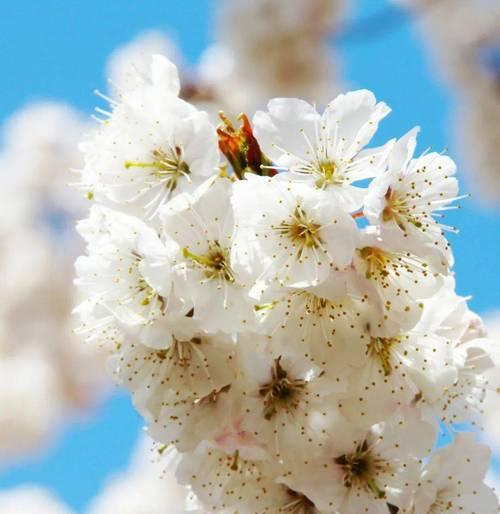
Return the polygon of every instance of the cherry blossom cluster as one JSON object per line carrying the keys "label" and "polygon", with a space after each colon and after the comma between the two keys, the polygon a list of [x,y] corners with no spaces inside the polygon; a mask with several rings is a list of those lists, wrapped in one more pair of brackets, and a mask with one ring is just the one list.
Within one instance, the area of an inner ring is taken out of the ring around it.
{"label": "cherry blossom cluster", "polygon": [[110,385],[105,373],[104,356],[97,346],[84,346],[72,331],[75,320],[71,312],[75,300],[72,286],[74,258],[82,251],[81,241],[74,229],[75,221],[83,215],[87,206],[77,192],[69,188],[68,168],[81,166],[82,160],[77,147],[85,126],[82,115],[62,102],[37,102],[25,106],[10,117],[2,128],[3,143],[0,154],[1,199],[3,212],[0,222],[0,273],[2,286],[0,294],[0,467],[41,448],[54,439],[67,419],[93,407]]}
{"label": "cherry blossom cluster", "polygon": [[76,262],[76,282],[84,301],[75,309],[81,320],[79,331],[87,341],[115,347],[109,364],[116,381],[128,389],[162,455],[178,451],[177,479],[191,490],[203,513],[380,514],[497,513],[498,500],[484,482],[490,451],[469,432],[456,433],[451,444],[435,451],[439,424],[478,423],[499,350],[487,339],[480,319],[468,309],[466,299],[455,294],[453,255],[445,234],[455,229],[444,224],[443,212],[454,208],[459,195],[454,163],[448,156],[433,152],[415,155],[418,128],[377,147],[369,144],[390,109],[366,90],[339,95],[321,111],[303,100],[277,97],[251,119],[241,114],[239,128],[221,113],[222,124],[215,128],[204,111],[179,98],[179,76],[173,63],[155,54],[149,75],[140,74],[110,102],[110,111],[82,145],[85,160],[79,186],[92,203],[88,217],[76,226],[88,246]]}
{"label": "cherry blossom cluster", "polygon": [[[478,193],[478,200],[487,203],[496,204],[500,203],[500,171],[496,157],[496,149],[500,134],[500,90],[498,86],[500,78],[500,4],[494,0],[482,0],[475,2],[468,0],[441,0],[437,2],[430,2],[426,0],[394,0],[394,2],[402,4],[415,14],[426,43],[436,60],[437,70],[453,87],[459,98],[454,116],[453,125],[465,162],[464,170],[474,175],[471,184]],[[469,27],[467,31],[462,30],[465,25]]]}

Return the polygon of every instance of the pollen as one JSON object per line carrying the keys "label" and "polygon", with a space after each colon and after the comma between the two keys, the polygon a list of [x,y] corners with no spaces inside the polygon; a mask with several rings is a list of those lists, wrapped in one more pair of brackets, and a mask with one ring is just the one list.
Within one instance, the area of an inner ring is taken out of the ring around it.
{"label": "pollen", "polygon": [[322,247],[322,241],[320,236],[321,226],[312,218],[308,217],[301,205],[297,205],[290,219],[286,221],[282,221],[280,225],[274,228],[280,233],[285,236],[291,241],[294,246],[298,247],[298,257],[301,258],[305,249],[314,249]]}

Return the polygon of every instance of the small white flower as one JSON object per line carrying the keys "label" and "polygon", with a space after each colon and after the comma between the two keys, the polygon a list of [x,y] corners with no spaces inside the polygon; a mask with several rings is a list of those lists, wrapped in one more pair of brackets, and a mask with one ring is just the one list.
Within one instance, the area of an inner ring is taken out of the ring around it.
{"label": "small white flower", "polygon": [[[135,405],[152,426],[151,431],[158,440],[166,444],[177,443],[182,448],[189,447],[194,440],[194,447],[203,439],[217,431],[213,428],[211,433],[207,428],[215,420],[209,417],[204,420],[204,414],[225,411],[218,408],[225,399],[235,379],[234,356],[234,345],[228,337],[221,334],[208,336],[202,332],[195,320],[187,317],[179,318],[163,322],[172,330],[171,336],[167,338],[168,330],[159,328],[164,333],[163,346],[153,348],[137,343],[133,340],[122,345],[114,360],[113,364],[116,380],[132,391]],[[224,403],[224,408],[232,406]]]}
{"label": "small white flower", "polygon": [[259,324],[259,332],[272,338],[274,347],[278,353],[289,354],[295,353],[308,359],[328,374],[338,375],[343,368],[345,374],[347,366],[359,366],[365,361],[366,333],[365,328],[373,313],[367,304],[367,297],[350,295],[345,284],[350,278],[346,273],[334,272],[319,286],[302,289],[292,288],[284,288],[274,291],[269,289],[256,307]]}
{"label": "small white flower", "polygon": [[413,129],[395,144],[388,160],[388,171],[374,179],[370,185],[365,202],[364,212],[371,224],[386,224],[397,227],[406,237],[418,240],[435,247],[446,256],[447,260],[452,264],[452,256],[449,244],[444,235],[444,230],[455,230],[451,227],[445,226],[435,219],[443,216],[439,213],[455,207],[449,205],[458,198],[458,183],[455,177],[456,165],[449,157],[435,153],[429,153],[417,158],[413,157],[418,129]]}
{"label": "small white flower", "polygon": [[332,268],[343,268],[350,265],[358,239],[358,230],[352,217],[335,206],[324,192],[303,186],[289,184],[276,180],[247,174],[247,178],[235,184],[232,202],[235,218],[236,231],[232,257],[233,261],[249,271],[255,278],[274,285],[298,287],[306,287],[319,284],[327,278]]}
{"label": "small white flower", "polygon": [[105,328],[114,333],[116,324],[127,326],[146,326],[165,315],[169,306],[172,281],[170,261],[175,250],[171,245],[166,246],[152,229],[138,219],[103,207],[95,206],[91,211],[89,218],[79,223],[78,230],[87,242],[88,255],[79,257],[76,262],[77,278],[75,283],[86,296],[85,300],[75,309],[82,317],[82,331],[101,332]]}
{"label": "small white flower", "polygon": [[423,305],[421,300],[431,296],[442,287],[442,273],[447,272],[440,262],[436,262],[427,255],[419,256],[420,247],[414,248],[410,245],[405,243],[403,236],[393,230],[378,230],[373,227],[369,227],[361,233],[361,241],[353,259],[354,268],[358,272],[361,286],[379,309],[384,320],[385,326],[403,330],[414,327],[422,315]]}
{"label": "small white flower", "polygon": [[429,453],[434,443],[435,432],[431,425],[421,422],[410,413],[408,417],[397,416],[386,422],[373,426],[368,432],[356,430],[354,426],[346,424],[339,419],[331,432],[331,443],[327,445],[320,459],[297,460],[291,465],[290,470],[283,475],[282,480],[293,489],[298,488],[311,499],[321,512],[329,513],[356,514],[362,512],[377,514],[388,514],[389,504],[400,509],[408,505],[411,499],[411,491],[418,477],[419,459]]}
{"label": "small white flower", "polygon": [[251,329],[255,317],[252,303],[248,295],[249,287],[241,273],[234,271],[231,260],[231,251],[234,226],[230,197],[233,182],[226,178],[213,177],[200,186],[193,195],[180,195],[165,206],[161,215],[164,232],[177,243],[179,250],[174,259],[173,266],[176,273],[174,279],[178,291],[194,305],[194,318],[203,318],[204,330],[233,332]]}
{"label": "small white flower", "polygon": [[236,451],[232,454],[225,453],[220,450],[202,445],[194,452],[183,454],[181,462],[177,470],[177,478],[181,484],[190,486],[203,505],[205,512],[239,512],[241,506],[252,506],[253,511],[241,510],[246,514],[257,511],[260,503],[268,494],[266,490],[259,485],[262,478],[263,472],[258,462],[245,459]]}
{"label": "small white flower", "polygon": [[216,133],[208,118],[207,114],[178,98],[179,88],[179,78],[175,66],[165,58],[155,54],[152,61],[151,81],[143,81],[133,89],[122,94],[119,102],[112,101],[113,111],[105,114],[109,116],[82,147],[85,157],[85,166],[82,171],[81,186],[89,195],[102,200],[115,203],[134,214],[155,220],[159,210],[173,195],[193,188],[215,172],[219,159]]}
{"label": "small white flower", "polygon": [[377,103],[373,94],[369,91],[361,90],[339,96],[328,104],[323,114],[319,114],[313,106],[299,99],[278,98],[270,101],[268,105],[268,112],[258,111],[254,118],[255,134],[267,156],[275,163],[276,167],[288,171],[280,177],[286,180],[303,180],[315,187],[330,192],[332,201],[339,203],[344,209],[351,211],[360,208],[365,191],[354,185],[355,182],[378,175],[385,165],[390,145],[375,149],[363,150],[377,129],[379,121],[389,113],[390,109],[383,103]]}
{"label": "small white flower", "polygon": [[[464,342],[454,341],[455,346],[453,351],[454,363],[457,373],[451,383],[442,376],[437,378],[435,385],[426,384],[422,389],[419,401],[423,413],[429,417],[439,418],[443,423],[451,424],[468,422],[474,426],[482,426],[481,418],[483,407],[483,403],[488,390],[495,390],[498,386],[494,378],[498,371],[495,367],[495,356],[498,363],[498,342],[482,338]],[[436,388],[441,388],[441,394],[435,395]],[[493,371],[493,377],[488,375]]]}
{"label": "small white flower", "polygon": [[312,365],[310,361],[302,358],[282,356],[274,357],[265,352],[265,348],[257,337],[248,335],[241,343],[241,355],[240,364],[245,382],[241,386],[244,396],[244,416],[242,422],[242,427],[260,441],[270,453],[276,457],[281,457],[289,452],[315,452],[321,445],[324,437],[322,419],[327,417],[331,410],[335,408],[334,403],[325,401],[326,396],[343,389],[345,382],[344,376],[340,376],[336,379],[323,377],[320,369]]}
{"label": "small white flower", "polygon": [[453,385],[457,379],[458,373],[453,351],[453,342],[431,332],[426,333],[416,330],[386,334],[382,336],[371,333],[368,324],[365,335],[365,352],[366,358],[362,366],[355,369],[349,379],[348,394],[340,400],[342,413],[355,424],[362,425],[369,425],[382,421],[390,416],[398,409],[408,407],[422,400],[424,390],[426,397],[438,399],[443,397],[443,391]]}
{"label": "small white flower", "polygon": [[490,451],[487,447],[474,441],[474,435],[470,433],[458,433],[453,443],[437,451],[425,467],[418,483],[412,507],[402,513],[421,514],[497,514],[499,506],[497,495],[482,482],[486,474]]}

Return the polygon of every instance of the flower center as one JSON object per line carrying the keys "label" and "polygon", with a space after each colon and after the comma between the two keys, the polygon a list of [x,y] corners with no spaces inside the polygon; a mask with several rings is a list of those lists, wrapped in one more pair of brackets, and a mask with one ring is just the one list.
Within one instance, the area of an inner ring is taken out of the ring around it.
{"label": "flower center", "polygon": [[272,370],[272,380],[268,383],[262,386],[259,390],[259,394],[264,400],[264,417],[268,420],[275,416],[280,409],[284,409],[293,410],[298,406],[302,393],[306,386],[306,381],[299,379],[293,379],[289,378],[287,373],[281,366],[280,362],[281,356],[275,360]]}
{"label": "flower center", "polygon": [[152,175],[165,185],[166,189],[171,192],[175,190],[179,178],[184,177],[190,174],[190,170],[189,165],[185,162],[183,149],[178,145],[167,151],[160,149],[153,150],[152,155],[152,161],[148,162],[139,162],[125,161],[124,165],[126,169],[133,168],[147,168],[151,170]]}
{"label": "flower center", "polygon": [[329,185],[334,184],[338,184],[342,183],[342,179],[338,175],[336,172],[337,170],[337,164],[330,160],[322,160],[317,163],[317,172],[319,176],[315,183],[316,187],[321,189],[325,189]]}
{"label": "flower center", "polygon": [[361,258],[365,261],[367,268],[365,273],[366,279],[376,278],[377,276],[385,278],[389,273],[387,268],[390,262],[390,258],[388,254],[380,248],[374,247],[364,247],[359,250]]}
{"label": "flower center", "polygon": [[156,295],[155,291],[151,287],[141,276],[136,286],[137,294],[139,294],[143,297],[140,303],[142,306],[146,306],[150,304],[152,300]]}
{"label": "flower center", "polygon": [[391,374],[393,370],[392,353],[395,346],[400,342],[400,338],[395,337],[393,338],[371,337],[370,341],[367,348],[366,354],[380,361],[385,377]]}
{"label": "flower center", "polygon": [[209,248],[206,254],[200,255],[195,254],[186,247],[183,250],[183,256],[186,258],[191,260],[194,264],[203,269],[205,277],[210,280],[215,278],[231,282],[235,282],[235,277],[229,263],[229,251],[226,249],[221,247],[219,241],[215,241],[209,244]]}
{"label": "flower center", "polygon": [[422,223],[415,218],[411,213],[412,209],[407,203],[407,194],[396,191],[389,187],[387,190],[385,195],[386,205],[383,210],[382,217],[384,222],[388,222],[392,220],[398,225],[401,230],[405,230],[405,222],[411,223],[418,228],[422,228]]}
{"label": "flower center", "polygon": [[275,228],[279,233],[283,234],[291,240],[293,244],[298,246],[301,254],[301,251],[306,248],[317,248],[321,246],[322,242],[319,233],[321,229],[321,225],[315,223],[313,218],[308,218],[307,214],[300,205],[297,205],[290,221],[283,221]]}
{"label": "flower center", "polygon": [[174,361],[177,366],[184,367],[188,367],[191,362],[192,354],[194,345],[200,345],[202,341],[200,337],[193,337],[189,340],[181,341],[173,337],[172,345],[167,349],[157,350],[155,353],[156,357],[161,361],[168,360]]}
{"label": "flower center", "polygon": [[[165,299],[156,292],[141,275],[139,275],[136,283],[129,287],[129,293],[131,297],[135,299],[138,295],[140,299],[140,305],[146,307],[156,300],[157,300],[162,311],[164,311],[166,306]],[[131,253],[133,259],[128,268],[128,273],[131,274],[135,272],[139,274],[138,269],[143,257],[139,252],[132,248]]]}
{"label": "flower center", "polygon": [[321,317],[323,313],[328,306],[330,302],[326,299],[307,292],[303,292],[306,296],[306,306],[305,306],[307,314],[313,315]]}
{"label": "flower center", "polygon": [[376,498],[381,499],[385,497],[385,493],[377,484],[375,477],[377,470],[381,469],[383,462],[373,457],[370,453],[366,439],[364,442],[359,445],[353,453],[341,455],[333,460],[340,468],[343,473],[343,482],[345,487],[350,488],[354,486],[368,489],[374,494]]}

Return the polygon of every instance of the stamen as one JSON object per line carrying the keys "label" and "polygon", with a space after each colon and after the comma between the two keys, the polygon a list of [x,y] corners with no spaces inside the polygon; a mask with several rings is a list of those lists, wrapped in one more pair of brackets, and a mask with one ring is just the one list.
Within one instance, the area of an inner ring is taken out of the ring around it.
{"label": "stamen", "polygon": [[304,249],[321,248],[322,241],[318,233],[321,229],[321,225],[315,223],[313,218],[308,218],[307,214],[300,205],[297,205],[290,221],[282,221],[279,226],[272,227],[278,232],[285,235],[295,244],[299,245],[298,257],[300,258]]}
{"label": "stamen", "polygon": [[288,373],[280,365],[281,356],[275,360],[272,372],[272,377],[271,381],[260,388],[259,393],[264,399],[264,418],[269,421],[277,414],[280,409],[293,410],[298,406],[300,397],[307,384],[306,380],[298,379],[293,379],[288,377]]}
{"label": "stamen", "polygon": [[226,281],[231,283],[236,281],[234,274],[229,263],[229,251],[221,247],[218,241],[213,241],[209,246],[208,252],[203,255],[197,255],[190,251],[187,247],[183,248],[183,256],[204,269],[204,275],[209,280],[215,278]]}

